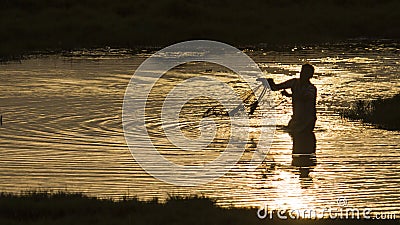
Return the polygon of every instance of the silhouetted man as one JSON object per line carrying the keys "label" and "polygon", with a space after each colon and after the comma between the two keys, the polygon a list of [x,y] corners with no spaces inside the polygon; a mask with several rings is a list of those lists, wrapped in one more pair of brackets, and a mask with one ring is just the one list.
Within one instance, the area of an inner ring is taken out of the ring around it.
{"label": "silhouetted man", "polygon": [[[316,119],[316,101],[317,89],[310,81],[314,74],[314,67],[309,64],[303,64],[300,74],[300,78],[294,78],[279,84],[275,84],[274,79],[259,79],[265,84],[266,80],[273,91],[284,90],[280,93],[288,97],[292,97],[292,101],[293,115],[288,125],[288,127],[291,133],[312,132],[315,126]],[[284,89],[289,89],[290,87],[292,94],[290,94]]]}

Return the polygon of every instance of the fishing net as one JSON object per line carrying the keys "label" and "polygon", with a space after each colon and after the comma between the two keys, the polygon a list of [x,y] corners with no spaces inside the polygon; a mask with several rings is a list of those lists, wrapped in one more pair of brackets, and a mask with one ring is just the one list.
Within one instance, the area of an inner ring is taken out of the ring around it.
{"label": "fishing net", "polygon": [[257,86],[254,90],[249,90],[245,91],[241,96],[240,94],[241,100],[242,98],[244,103],[240,104],[230,111],[227,111],[224,107],[220,105],[216,106],[213,106],[207,109],[204,113],[203,117],[218,116],[234,116],[241,113],[246,113],[249,115],[253,115],[258,107],[264,96],[267,91],[268,87],[261,84],[261,85]]}

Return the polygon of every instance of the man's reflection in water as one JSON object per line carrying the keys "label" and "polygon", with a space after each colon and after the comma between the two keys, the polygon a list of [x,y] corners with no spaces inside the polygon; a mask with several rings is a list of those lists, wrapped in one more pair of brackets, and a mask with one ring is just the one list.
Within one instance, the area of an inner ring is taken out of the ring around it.
{"label": "man's reflection in water", "polygon": [[316,160],[315,156],[316,146],[316,140],[314,132],[303,132],[299,133],[292,133],[291,136],[293,140],[292,161],[292,166],[298,167],[300,174],[300,178],[309,178],[309,174],[311,169],[316,166]]}

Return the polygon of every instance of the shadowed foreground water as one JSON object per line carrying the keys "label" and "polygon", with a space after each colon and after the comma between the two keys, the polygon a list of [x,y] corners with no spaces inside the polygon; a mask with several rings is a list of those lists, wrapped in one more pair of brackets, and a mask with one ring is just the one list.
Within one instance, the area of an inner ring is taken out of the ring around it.
{"label": "shadowed foreground water", "polygon": [[[164,198],[168,195],[202,194],[217,199],[217,204],[229,206],[257,206],[265,202],[273,208],[303,209],[317,207],[335,207],[337,198],[345,197],[351,207],[370,208],[374,211],[387,211],[400,213],[400,155],[399,132],[382,130],[356,122],[341,119],[337,112],[356,100],[392,96],[400,91],[399,78],[400,46],[396,44],[346,45],[327,47],[295,48],[290,51],[246,51],[267,75],[281,81],[294,77],[304,62],[309,61],[317,67],[316,76],[312,81],[318,89],[316,136],[316,164],[308,176],[300,178],[299,168],[292,165],[292,139],[281,127],[291,118],[291,101],[277,95],[278,126],[272,146],[264,163],[254,173],[243,172],[246,162],[246,156],[257,148],[257,136],[249,141],[245,155],[235,168],[223,177],[211,183],[195,188],[175,187],[152,178],[135,163],[125,143],[121,121],[122,102],[126,87],[134,71],[148,55],[144,53],[131,56],[122,53],[99,55],[95,52],[82,56],[53,56],[36,58],[0,65],[0,111],[3,116],[3,125],[0,129],[0,191],[13,192],[30,189],[57,189],[82,192],[103,197],[117,197],[128,194],[145,199],[156,197]],[[161,135],[157,138],[160,127],[156,101],[149,108],[148,128],[161,151],[168,159],[183,164],[203,163],[218,156],[225,146],[224,119],[220,119],[221,129],[216,142],[205,151],[193,152],[181,151],[168,144]],[[153,92],[153,100],[162,100],[165,91],[180,81],[201,74],[215,75],[232,84],[240,93],[241,88],[236,76],[228,71],[210,64],[195,63],[174,69],[160,81],[160,87]],[[207,108],[207,100],[193,100],[182,112],[181,130],[187,135],[196,135],[199,117]],[[253,119],[257,120],[261,115],[260,111]]]}

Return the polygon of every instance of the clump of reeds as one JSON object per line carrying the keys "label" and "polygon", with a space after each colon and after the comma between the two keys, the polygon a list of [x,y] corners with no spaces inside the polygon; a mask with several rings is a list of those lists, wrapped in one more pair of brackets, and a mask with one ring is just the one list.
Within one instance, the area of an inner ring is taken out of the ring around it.
{"label": "clump of reeds", "polygon": [[390,98],[371,100],[359,100],[352,105],[350,109],[342,111],[342,116],[347,118],[356,120],[360,120],[364,122],[373,124],[380,128],[391,130],[400,130],[400,93]]}

